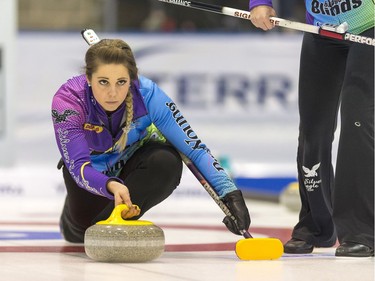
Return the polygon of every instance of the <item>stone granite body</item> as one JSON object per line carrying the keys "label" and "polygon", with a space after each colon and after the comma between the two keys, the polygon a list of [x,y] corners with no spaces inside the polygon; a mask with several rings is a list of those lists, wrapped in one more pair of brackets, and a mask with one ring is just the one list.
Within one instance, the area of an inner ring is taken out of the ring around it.
{"label": "stone granite body", "polygon": [[163,229],[153,224],[147,225],[113,225],[115,224],[103,225],[97,224],[88,228],[85,233],[84,245],[86,254],[94,260],[104,262],[115,262],[134,263],[151,261],[159,257],[164,252],[165,240]]}

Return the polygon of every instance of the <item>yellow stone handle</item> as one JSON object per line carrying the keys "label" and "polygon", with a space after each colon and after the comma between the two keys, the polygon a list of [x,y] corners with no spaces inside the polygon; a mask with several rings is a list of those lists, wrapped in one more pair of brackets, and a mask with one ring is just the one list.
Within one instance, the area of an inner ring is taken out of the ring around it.
{"label": "yellow stone handle", "polygon": [[[121,215],[122,211],[125,210],[129,210],[128,206],[125,204],[120,204],[115,207],[110,216],[107,220],[97,222],[96,224],[103,225],[133,225],[137,226],[144,225],[153,225],[153,223],[148,221],[138,220],[124,220]],[[135,205],[132,205],[136,208],[139,209],[139,206]]]}

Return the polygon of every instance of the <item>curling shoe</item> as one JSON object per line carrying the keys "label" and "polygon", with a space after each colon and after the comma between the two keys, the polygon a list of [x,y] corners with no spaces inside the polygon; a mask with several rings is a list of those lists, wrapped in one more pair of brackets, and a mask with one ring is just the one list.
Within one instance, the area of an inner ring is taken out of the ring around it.
{"label": "curling shoe", "polygon": [[369,257],[374,256],[374,249],[368,246],[362,244],[351,242],[344,242],[336,249],[335,256],[344,257]]}
{"label": "curling shoe", "polygon": [[294,238],[291,238],[284,246],[284,253],[295,254],[307,254],[312,252],[314,248],[314,246],[302,240]]}

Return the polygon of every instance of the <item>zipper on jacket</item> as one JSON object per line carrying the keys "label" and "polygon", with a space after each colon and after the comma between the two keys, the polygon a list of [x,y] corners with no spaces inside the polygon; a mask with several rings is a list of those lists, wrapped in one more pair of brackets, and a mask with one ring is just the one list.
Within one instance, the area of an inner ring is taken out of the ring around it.
{"label": "zipper on jacket", "polygon": [[108,129],[112,138],[112,146],[116,145],[115,144],[115,137],[113,136],[112,127],[112,115],[107,115],[109,125]]}

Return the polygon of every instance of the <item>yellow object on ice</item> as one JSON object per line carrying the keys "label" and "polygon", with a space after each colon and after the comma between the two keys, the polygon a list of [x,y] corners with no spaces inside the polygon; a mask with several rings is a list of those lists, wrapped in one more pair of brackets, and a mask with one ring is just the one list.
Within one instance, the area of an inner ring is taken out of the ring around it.
{"label": "yellow object on ice", "polygon": [[236,243],[236,253],[239,259],[244,260],[272,260],[280,258],[283,254],[284,250],[282,242],[278,239],[274,238],[248,238],[240,240]]}

